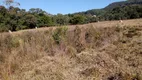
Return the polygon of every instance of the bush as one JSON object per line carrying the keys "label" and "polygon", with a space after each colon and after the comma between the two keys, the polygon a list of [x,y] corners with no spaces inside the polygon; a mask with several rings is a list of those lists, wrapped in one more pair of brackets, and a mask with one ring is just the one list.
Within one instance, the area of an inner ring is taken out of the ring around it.
{"label": "bush", "polygon": [[63,38],[67,37],[66,36],[66,33],[68,29],[67,27],[63,27],[59,28],[55,29],[55,30],[52,34],[53,39],[54,39],[57,44],[60,44],[60,41],[64,39]]}
{"label": "bush", "polygon": [[20,46],[20,40],[22,40],[18,37],[13,37],[11,40],[11,45],[12,47],[16,47]]}
{"label": "bush", "polygon": [[73,17],[70,21],[71,24],[81,24],[85,23],[85,17],[80,15],[77,15]]}

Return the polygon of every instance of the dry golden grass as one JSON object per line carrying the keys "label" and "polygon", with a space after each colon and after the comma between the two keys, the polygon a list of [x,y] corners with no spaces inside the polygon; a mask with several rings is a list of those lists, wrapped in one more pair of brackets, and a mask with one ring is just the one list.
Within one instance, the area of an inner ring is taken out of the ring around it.
{"label": "dry golden grass", "polygon": [[55,27],[26,30],[11,33],[0,33],[0,80],[142,80],[142,22],[141,24],[142,19],[137,19],[133,20],[126,20],[121,23],[118,21],[108,21],[96,23],[90,23],[90,24],[62,27]]}

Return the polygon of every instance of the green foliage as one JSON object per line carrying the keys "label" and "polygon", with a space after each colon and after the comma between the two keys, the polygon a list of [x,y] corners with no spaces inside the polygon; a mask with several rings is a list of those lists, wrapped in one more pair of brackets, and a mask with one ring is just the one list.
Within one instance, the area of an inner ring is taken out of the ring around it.
{"label": "green foliage", "polygon": [[0,32],[3,32],[8,31],[8,27],[5,27],[5,24],[0,24]]}
{"label": "green foliage", "polygon": [[68,24],[69,20],[69,17],[65,15],[59,14],[55,15],[53,18],[53,22],[57,25],[64,25]]}
{"label": "green foliage", "polygon": [[116,7],[111,10],[110,10],[105,13],[106,14],[100,15],[102,19],[103,17],[105,21],[106,20],[115,20],[126,19],[130,19],[141,18],[142,16],[142,6],[140,5],[132,5],[128,6],[124,6],[122,7],[120,6],[121,7]]}
{"label": "green foliage", "polygon": [[70,21],[71,24],[81,24],[85,23],[85,17],[81,15],[75,15]]}
{"label": "green foliage", "polygon": [[141,5],[142,4],[142,0],[127,0],[123,1],[117,2],[112,3],[104,8],[106,10],[111,10],[116,7],[128,6],[133,5]]}
{"label": "green foliage", "polygon": [[11,46],[12,47],[19,47],[20,43],[20,40],[22,40],[18,37],[12,37],[11,42],[10,40]]}
{"label": "green foliage", "polygon": [[37,8],[31,8],[29,11],[29,13],[36,14],[42,14],[46,11],[41,10],[43,9]]}
{"label": "green foliage", "polygon": [[46,26],[49,27],[47,26],[52,26],[53,24],[51,17],[44,15],[43,16],[39,16],[37,24],[38,27],[42,27]]}
{"label": "green foliage", "polygon": [[60,41],[64,39],[63,38],[67,37],[66,36],[66,33],[68,29],[67,27],[63,27],[59,28],[55,29],[55,30],[52,35],[53,38],[57,44],[60,44]]}
{"label": "green foliage", "polygon": [[30,28],[34,28],[35,27],[37,22],[37,18],[33,15],[29,14],[30,15],[26,15],[25,18],[25,23],[24,24]]}
{"label": "green foliage", "polygon": [[3,6],[0,6],[0,32],[4,32],[9,30],[14,31],[26,29],[35,28],[37,25],[37,27],[52,26],[53,24],[51,16],[49,16],[46,12],[41,10],[42,9],[36,8],[38,9],[33,9],[33,8],[28,11],[30,12],[26,12],[25,9],[20,9],[16,7],[12,7],[12,6],[7,9]]}

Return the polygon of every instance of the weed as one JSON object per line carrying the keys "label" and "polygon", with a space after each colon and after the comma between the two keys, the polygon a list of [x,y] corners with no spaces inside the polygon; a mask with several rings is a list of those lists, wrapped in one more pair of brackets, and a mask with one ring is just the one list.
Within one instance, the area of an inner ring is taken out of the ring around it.
{"label": "weed", "polygon": [[12,37],[11,42],[11,46],[15,48],[20,46],[20,42],[23,41],[18,37]]}
{"label": "weed", "polygon": [[67,27],[63,27],[59,28],[55,29],[55,30],[52,35],[53,38],[57,44],[60,44],[61,40],[65,38],[66,37],[66,33],[68,29]]}

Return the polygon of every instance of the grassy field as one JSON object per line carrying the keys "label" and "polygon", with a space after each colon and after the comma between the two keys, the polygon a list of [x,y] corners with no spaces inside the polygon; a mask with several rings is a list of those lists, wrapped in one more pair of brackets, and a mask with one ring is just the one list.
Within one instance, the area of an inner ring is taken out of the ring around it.
{"label": "grassy field", "polygon": [[133,20],[126,20],[122,22],[116,21],[109,21],[93,23],[81,25],[74,25],[59,27],[52,27],[35,29],[25,30],[10,33],[6,32],[4,33],[0,33],[0,80],[142,80],[142,19],[135,19]]}

